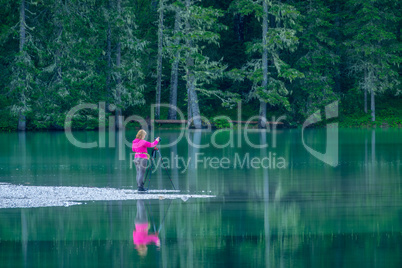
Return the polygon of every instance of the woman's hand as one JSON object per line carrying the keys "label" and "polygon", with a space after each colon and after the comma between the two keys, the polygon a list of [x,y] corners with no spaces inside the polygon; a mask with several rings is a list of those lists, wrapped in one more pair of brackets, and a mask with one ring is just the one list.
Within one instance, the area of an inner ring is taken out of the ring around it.
{"label": "woman's hand", "polygon": [[159,142],[160,141],[160,137],[158,137],[155,139]]}

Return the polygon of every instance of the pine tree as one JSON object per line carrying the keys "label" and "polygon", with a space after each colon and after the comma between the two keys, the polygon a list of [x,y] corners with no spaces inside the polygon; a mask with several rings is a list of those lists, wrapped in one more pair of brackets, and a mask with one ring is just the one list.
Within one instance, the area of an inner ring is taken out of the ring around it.
{"label": "pine tree", "polygon": [[160,0],[159,3],[159,7],[158,34],[158,46],[157,67],[157,76],[156,97],[156,107],[155,118],[158,119],[160,118],[160,107],[161,98],[162,76],[162,60],[163,54],[162,56],[163,50],[163,39],[164,17],[164,8],[165,10],[164,4],[165,0]]}
{"label": "pine tree", "polygon": [[170,103],[169,101],[170,106],[169,110],[168,119],[175,120],[177,115],[177,113],[174,107],[177,107],[178,82],[178,76],[180,57],[180,52],[179,48],[180,40],[179,34],[182,27],[181,18],[182,16],[180,12],[182,12],[180,7],[174,2],[170,7],[173,11],[175,15],[174,28],[172,34],[174,36],[171,46],[170,44],[170,49],[172,56],[171,76],[170,89]]}
{"label": "pine tree", "polygon": [[401,62],[400,51],[400,45],[396,41],[396,27],[398,19],[398,4],[393,1],[363,0],[349,0],[347,4],[349,16],[349,21],[346,25],[345,29],[345,33],[347,37],[345,44],[348,48],[347,52],[348,56],[350,74],[358,76],[357,85],[365,94],[369,93],[371,97],[371,120],[375,122],[375,95],[390,89],[396,88],[399,83],[399,76],[395,66]]}
{"label": "pine tree", "polygon": [[106,96],[105,94],[106,106],[109,111],[109,104],[112,100],[111,87],[111,83],[112,61],[112,18],[113,14],[112,9],[112,0],[107,0],[107,7],[105,11],[107,24],[107,37],[106,58],[107,64],[106,69],[107,67],[106,74]]}
{"label": "pine tree", "polygon": [[206,86],[215,80],[224,76],[224,71],[227,67],[222,65],[220,61],[210,59],[204,52],[208,47],[208,45],[219,45],[219,40],[220,36],[218,32],[228,28],[219,22],[218,19],[223,16],[223,12],[217,9],[196,5],[194,0],[185,0],[185,2],[177,1],[174,3],[176,10],[181,17],[183,27],[181,31],[175,31],[173,35],[166,36],[167,50],[169,55],[172,55],[174,59],[179,59],[179,66],[184,69],[185,74],[184,79],[186,83],[187,92],[188,114],[188,118],[193,120],[194,125],[197,129],[202,127],[201,116],[199,105],[199,93],[208,96],[213,96],[221,100],[224,105],[230,105],[236,103],[238,99],[237,95],[230,92],[225,92],[215,89],[210,91]]}
{"label": "pine tree", "polygon": [[18,123],[17,119],[18,113],[13,115],[10,111],[10,107],[17,102],[18,98],[13,98],[15,93],[10,86],[10,81],[15,78],[11,69],[15,68],[15,64],[9,64],[14,62],[19,49],[19,40],[17,40],[19,25],[19,11],[20,6],[18,2],[4,0],[0,0],[0,6],[2,7],[0,10],[0,85],[0,130],[7,130],[16,129]]}
{"label": "pine tree", "polygon": [[288,92],[285,81],[291,81],[304,76],[301,72],[293,68],[287,63],[281,59],[281,52],[286,51],[294,52],[297,48],[298,40],[296,32],[301,29],[298,21],[300,14],[293,6],[276,1],[263,0],[259,1],[245,0],[237,0],[232,3],[231,9],[242,14],[247,15],[253,14],[258,20],[262,20],[262,39],[247,43],[247,51],[250,56],[249,62],[245,65],[243,69],[247,78],[252,81],[253,85],[248,98],[256,98],[260,101],[259,116],[259,128],[266,128],[266,123],[267,103],[271,106],[282,106],[289,110],[290,106],[287,96]]}
{"label": "pine tree", "polygon": [[[50,0],[37,7],[42,15],[37,16],[39,27],[35,28],[38,52],[38,65],[41,69],[37,81],[38,85],[36,97],[34,103],[35,112],[31,116],[35,128],[62,128],[67,113],[73,106],[83,103],[96,103],[105,97],[105,76],[101,67],[103,54],[102,42],[106,39],[100,29],[104,22],[104,17],[100,16],[102,7],[91,1],[72,1]],[[95,120],[96,112],[89,113],[85,111],[82,115],[77,114],[75,119],[84,116],[83,120]]]}
{"label": "pine tree", "polygon": [[65,83],[64,76],[67,67],[66,60],[70,52],[68,47],[64,41],[66,36],[65,21],[64,17],[67,15],[66,5],[60,0],[51,0],[45,5],[37,7],[47,12],[43,15],[38,17],[40,27],[37,28],[36,32],[39,51],[38,54],[39,62],[38,66],[41,70],[37,80],[39,84],[34,104],[35,112],[31,117],[33,128],[63,128],[63,123],[65,119],[63,115],[70,107],[68,98],[70,89],[68,85]]}
{"label": "pine tree", "polygon": [[19,10],[19,45],[18,54],[16,54],[13,65],[13,75],[9,87],[12,93],[14,103],[11,108],[11,111],[18,116],[18,131],[26,131],[26,116],[31,108],[31,101],[30,97],[34,88],[34,82],[36,70],[31,54],[33,45],[33,37],[31,33],[32,28],[28,26],[26,13],[27,11],[26,0],[21,0]]}
{"label": "pine tree", "polygon": [[135,11],[134,7],[130,1],[116,0],[116,18],[114,22],[113,34],[117,43],[116,47],[116,63],[112,68],[112,76],[115,83],[111,89],[113,98],[116,105],[116,127],[121,130],[122,126],[121,116],[123,110],[130,106],[134,106],[144,104],[143,92],[145,87],[144,80],[144,74],[142,70],[141,56],[147,44],[147,42],[137,37],[137,26],[135,22]]}
{"label": "pine tree", "polygon": [[300,11],[303,16],[301,22],[304,27],[299,36],[299,48],[297,53],[298,57],[296,63],[296,67],[305,75],[305,79],[299,79],[295,84],[293,92],[293,101],[292,106],[305,118],[326,105],[334,101],[339,96],[334,92],[335,84],[335,78],[338,74],[337,66],[340,61],[340,57],[335,52],[338,45],[331,36],[331,32],[334,28],[332,15],[327,2],[320,0],[311,0],[307,1],[298,1],[295,4],[296,8]]}

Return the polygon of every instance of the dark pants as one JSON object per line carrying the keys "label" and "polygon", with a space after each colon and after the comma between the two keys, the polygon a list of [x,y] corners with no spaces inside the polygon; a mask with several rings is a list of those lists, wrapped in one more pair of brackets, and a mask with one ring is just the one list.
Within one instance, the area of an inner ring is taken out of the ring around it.
{"label": "dark pants", "polygon": [[147,162],[148,160],[144,158],[135,158],[134,161],[136,168],[136,174],[137,186],[139,187],[143,187],[144,183],[144,179],[146,170]]}

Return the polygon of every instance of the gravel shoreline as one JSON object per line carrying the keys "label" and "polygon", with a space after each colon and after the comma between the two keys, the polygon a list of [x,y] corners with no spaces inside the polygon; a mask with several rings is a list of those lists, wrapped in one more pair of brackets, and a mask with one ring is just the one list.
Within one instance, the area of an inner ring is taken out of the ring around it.
{"label": "gravel shoreline", "polygon": [[202,195],[182,194],[177,190],[151,190],[146,193],[139,193],[135,190],[125,189],[106,188],[86,187],[43,186],[30,186],[16,185],[4,183],[0,183],[0,208],[32,208],[36,207],[69,206],[82,204],[86,201],[107,201],[128,200],[151,199],[181,199],[186,202],[189,198],[211,198],[216,196],[210,195]]}

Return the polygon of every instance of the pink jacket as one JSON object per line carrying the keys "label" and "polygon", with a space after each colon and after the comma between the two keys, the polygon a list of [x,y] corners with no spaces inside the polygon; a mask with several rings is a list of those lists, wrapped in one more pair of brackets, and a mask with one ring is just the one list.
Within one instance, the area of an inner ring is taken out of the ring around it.
{"label": "pink jacket", "polygon": [[160,242],[160,240],[157,234],[148,234],[148,223],[142,223],[138,224],[135,224],[136,231],[135,229],[133,232],[133,243],[136,245],[147,245],[153,243],[157,244],[157,246]]}
{"label": "pink jacket", "polygon": [[156,139],[155,141],[151,143],[147,141],[139,139],[135,139],[134,141],[133,139],[132,148],[133,152],[140,153],[145,153],[143,154],[137,154],[136,153],[135,158],[143,158],[147,159],[147,154],[146,156],[147,150],[147,148],[156,146],[158,143],[158,141]]}

